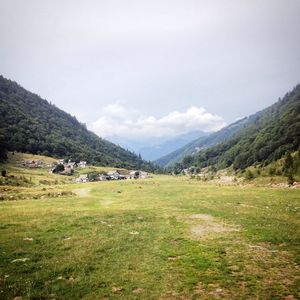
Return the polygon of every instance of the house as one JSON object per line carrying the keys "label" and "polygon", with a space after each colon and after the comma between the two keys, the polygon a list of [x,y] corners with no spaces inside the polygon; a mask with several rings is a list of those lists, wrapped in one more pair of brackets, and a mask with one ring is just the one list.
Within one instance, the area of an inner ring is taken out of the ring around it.
{"label": "house", "polygon": [[65,163],[65,168],[69,168],[73,170],[74,170],[74,168],[78,165],[74,162],[69,161],[66,165]]}
{"label": "house", "polygon": [[98,179],[100,181],[104,181],[112,179],[110,177],[110,176],[102,174],[99,174]]}
{"label": "house", "polygon": [[130,179],[137,179],[139,176],[139,172],[137,171],[130,171],[129,176]]}
{"label": "house", "polygon": [[113,180],[118,180],[120,176],[120,173],[117,171],[110,171],[106,174]]}
{"label": "house", "polygon": [[73,168],[68,166],[66,166],[64,170],[59,172],[60,175],[64,175],[71,176],[74,172]]}
{"label": "house", "polygon": [[127,176],[129,175],[129,171],[124,169],[118,169],[117,171],[120,175]]}
{"label": "house", "polygon": [[78,167],[82,168],[86,168],[87,164],[87,162],[85,161],[81,161],[78,163]]}
{"label": "house", "polygon": [[139,179],[140,177],[140,179],[144,179],[148,178],[148,173],[143,171],[140,171]]}
{"label": "house", "polygon": [[140,171],[134,170],[129,173],[129,178],[132,179],[144,179],[148,178],[148,173],[143,171]]}
{"label": "house", "polygon": [[120,169],[116,171],[119,173],[119,179],[123,180],[130,179],[129,171],[128,170]]}
{"label": "house", "polygon": [[77,179],[76,177],[75,182],[80,183],[84,183],[89,181],[88,176],[87,174],[81,174]]}

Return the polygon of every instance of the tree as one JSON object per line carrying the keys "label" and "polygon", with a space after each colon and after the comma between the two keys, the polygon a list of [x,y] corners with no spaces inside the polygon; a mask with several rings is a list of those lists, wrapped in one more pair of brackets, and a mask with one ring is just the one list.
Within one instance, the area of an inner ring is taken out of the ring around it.
{"label": "tree", "polygon": [[52,172],[55,173],[59,173],[63,171],[64,171],[64,165],[62,164],[57,164],[53,170]]}
{"label": "tree", "polygon": [[294,163],[293,162],[293,158],[290,153],[288,153],[285,158],[283,168],[283,173],[286,175],[292,174],[293,172],[293,167]]}

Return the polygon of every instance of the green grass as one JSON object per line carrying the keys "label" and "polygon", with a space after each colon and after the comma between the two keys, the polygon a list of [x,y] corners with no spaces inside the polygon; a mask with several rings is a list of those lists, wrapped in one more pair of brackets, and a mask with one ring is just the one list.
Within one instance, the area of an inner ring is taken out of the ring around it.
{"label": "green grass", "polygon": [[[283,299],[292,294],[295,299],[299,297],[300,229],[300,190],[241,186],[216,186],[181,177],[157,176],[146,180],[105,182],[81,184],[68,183],[53,185],[34,184],[26,187],[4,187],[2,194],[24,193],[39,198],[0,202],[0,299],[12,299],[20,295],[24,299],[244,299]],[[48,189],[66,192],[56,197],[47,197]],[[193,234],[190,228],[205,229],[205,233]],[[25,257],[29,260],[12,262]],[[45,173],[51,182],[52,177]],[[224,231],[217,230],[224,227]]]}

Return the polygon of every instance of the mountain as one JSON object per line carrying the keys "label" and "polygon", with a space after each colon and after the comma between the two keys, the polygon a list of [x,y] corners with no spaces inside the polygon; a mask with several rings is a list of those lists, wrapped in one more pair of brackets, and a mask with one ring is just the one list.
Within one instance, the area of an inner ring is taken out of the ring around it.
{"label": "mountain", "polygon": [[214,166],[218,169],[222,169],[231,166],[235,169],[243,169],[256,164],[266,165],[281,158],[286,154],[297,150],[300,146],[300,84],[290,92],[285,95],[283,99],[279,99],[276,103],[260,112],[250,117],[243,127],[222,142],[214,146],[202,150],[194,155],[185,157],[181,163],[181,167],[185,168],[193,165],[201,168],[209,166]]}
{"label": "mountain", "polygon": [[141,148],[140,151],[142,157],[148,160],[153,161],[164,155],[165,155],[176,149],[185,145],[190,142],[196,138],[207,135],[205,132],[199,131],[194,131],[181,135],[177,136],[173,138],[158,144],[146,147]]}
{"label": "mountain", "polygon": [[202,136],[194,140],[182,147],[156,160],[155,163],[163,167],[169,167],[182,160],[185,156],[194,154],[201,150],[208,148],[224,141],[228,138],[232,136],[241,129],[252,122],[255,116],[251,116],[253,117],[244,118],[224,128],[217,132],[213,133],[208,136]]}
{"label": "mountain", "polygon": [[16,83],[0,76],[0,141],[1,145],[0,158],[3,153],[4,146],[8,151],[17,151],[48,155],[63,158],[69,158],[76,161],[85,160],[92,164],[105,165],[135,169],[154,170],[154,165],[144,161],[135,154],[99,137],[89,130],[74,117],[51,104],[37,95],[26,90]]}
{"label": "mountain", "polygon": [[185,134],[179,135],[170,139],[166,139],[165,137],[159,138],[147,138],[136,140],[138,139],[131,139],[114,136],[115,137],[110,138],[111,141],[142,156],[143,159],[153,161],[158,158],[171,152],[185,145],[193,140],[202,136],[207,135],[207,133],[196,130],[198,131],[193,131]]}

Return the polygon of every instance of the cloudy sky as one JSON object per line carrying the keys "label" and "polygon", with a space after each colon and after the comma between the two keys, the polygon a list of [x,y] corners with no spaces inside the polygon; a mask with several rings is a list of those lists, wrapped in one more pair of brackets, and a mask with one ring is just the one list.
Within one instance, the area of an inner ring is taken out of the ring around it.
{"label": "cloudy sky", "polygon": [[0,73],[38,94],[70,113],[101,135],[107,137],[113,134],[136,137],[142,136],[173,135],[197,129],[207,131],[215,130],[239,118],[257,111],[271,104],[300,81],[300,0],[111,0],[89,0],[85,1],[67,0],[0,0]]}

